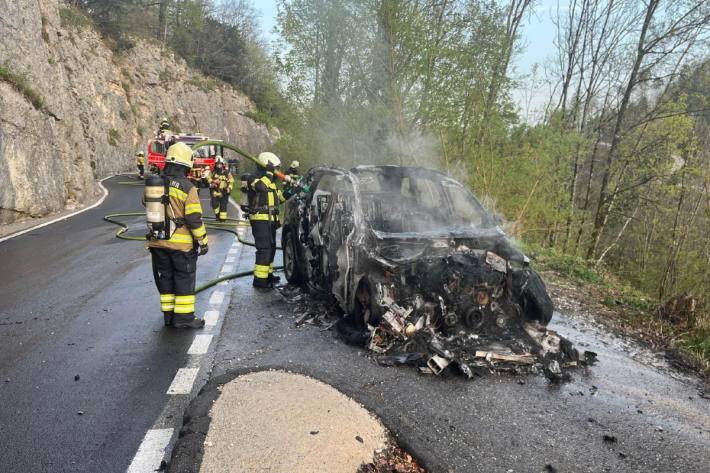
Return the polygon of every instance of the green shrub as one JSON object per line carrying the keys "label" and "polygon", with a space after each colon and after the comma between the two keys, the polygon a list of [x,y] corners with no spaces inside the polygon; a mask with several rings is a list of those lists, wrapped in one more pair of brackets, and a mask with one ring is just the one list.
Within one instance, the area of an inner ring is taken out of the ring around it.
{"label": "green shrub", "polygon": [[257,109],[258,110],[245,112],[243,115],[257,122],[265,125],[270,129],[273,125],[273,118],[270,113],[262,111]]}
{"label": "green shrub", "polygon": [[108,142],[111,146],[115,146],[117,145],[120,138],[120,134],[118,130],[111,128],[108,132]]}
{"label": "green shrub", "polygon": [[44,111],[44,105],[45,105],[43,97],[35,90],[30,86],[25,75],[16,73],[10,70],[8,64],[4,64],[0,66],[0,80],[8,83],[14,87],[18,92],[22,93],[25,97],[33,106],[36,110]]}
{"label": "green shrub", "polygon": [[562,253],[550,248],[543,247],[532,244],[525,244],[524,249],[527,254],[543,267],[556,271],[564,276],[573,278],[581,282],[589,282],[597,284],[603,283],[603,279],[593,266],[588,262],[579,257]]}
{"label": "green shrub", "polygon": [[683,350],[689,353],[706,371],[710,372],[710,333],[694,333],[683,339],[680,344]]}
{"label": "green shrub", "polygon": [[162,82],[170,82],[174,80],[175,78],[174,74],[170,71],[166,69],[162,70],[159,74],[159,80]]}
{"label": "green shrub", "polygon": [[66,7],[61,7],[59,10],[60,23],[63,28],[73,27],[79,29],[93,25],[91,19],[74,8]]}
{"label": "green shrub", "polygon": [[188,83],[195,86],[199,89],[204,92],[210,92],[215,90],[217,85],[215,81],[211,79],[196,77],[194,77],[188,81]]}

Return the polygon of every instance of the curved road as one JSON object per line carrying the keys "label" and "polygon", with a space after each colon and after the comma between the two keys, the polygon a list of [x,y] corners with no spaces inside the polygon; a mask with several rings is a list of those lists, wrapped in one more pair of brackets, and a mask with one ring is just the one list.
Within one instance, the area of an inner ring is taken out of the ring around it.
{"label": "curved road", "polygon": [[[165,412],[166,404],[172,407],[176,424],[190,395],[168,396],[166,392],[178,370],[189,362],[187,351],[193,340],[195,331],[164,329],[150,267],[150,258],[142,243],[119,240],[113,236],[117,228],[101,220],[107,213],[139,211],[142,187],[117,185],[127,177],[115,177],[104,182],[110,193],[102,205],[70,218],[0,243],[0,442],[0,472],[124,472],[131,462],[146,432],[161,415],[170,418]],[[234,236],[223,232],[210,232],[210,252],[198,262],[198,284],[216,277]],[[144,232],[139,219],[133,219],[132,233],[140,235]],[[198,309],[203,309],[210,292],[198,296]]]}

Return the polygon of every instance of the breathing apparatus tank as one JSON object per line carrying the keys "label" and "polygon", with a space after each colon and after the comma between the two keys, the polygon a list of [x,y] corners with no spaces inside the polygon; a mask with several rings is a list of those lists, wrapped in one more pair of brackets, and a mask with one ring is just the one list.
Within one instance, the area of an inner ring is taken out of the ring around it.
{"label": "breathing apparatus tank", "polygon": [[240,177],[240,188],[241,192],[239,205],[243,212],[248,216],[253,212],[253,208],[255,203],[255,199],[256,195],[254,190],[249,188],[249,184],[257,178],[254,174],[242,174]]}
{"label": "breathing apparatus tank", "polygon": [[146,237],[149,240],[166,240],[170,238],[169,233],[169,220],[168,215],[169,199],[166,193],[166,185],[163,177],[153,174],[149,174],[145,180],[144,197],[146,212],[146,218],[148,230]]}

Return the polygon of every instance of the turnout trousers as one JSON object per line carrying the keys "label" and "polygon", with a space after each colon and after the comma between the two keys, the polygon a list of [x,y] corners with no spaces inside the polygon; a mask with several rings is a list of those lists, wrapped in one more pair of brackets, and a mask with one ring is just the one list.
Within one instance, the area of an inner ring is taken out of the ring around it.
{"label": "turnout trousers", "polygon": [[254,269],[253,287],[272,287],[273,262],[275,257],[276,249],[276,237],[277,223],[272,221],[264,220],[251,220],[251,227],[256,249],[256,257]]}
{"label": "turnout trousers", "polygon": [[160,294],[161,309],[164,313],[180,315],[185,318],[190,318],[194,316],[195,306],[195,295],[197,252],[193,250],[187,252],[161,248],[150,248],[155,283]]}
{"label": "turnout trousers", "polygon": [[221,221],[228,219],[228,212],[229,194],[224,193],[223,195],[219,197],[212,195],[211,198],[211,206],[214,211],[216,218]]}

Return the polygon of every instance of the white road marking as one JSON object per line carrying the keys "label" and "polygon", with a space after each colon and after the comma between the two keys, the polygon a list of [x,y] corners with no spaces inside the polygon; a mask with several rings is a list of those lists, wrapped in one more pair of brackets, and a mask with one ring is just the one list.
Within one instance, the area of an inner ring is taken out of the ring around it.
{"label": "white road marking", "polygon": [[224,292],[220,291],[214,291],[209,300],[209,304],[214,305],[219,305],[223,302],[225,294]]}
{"label": "white road marking", "polygon": [[199,370],[198,368],[180,368],[177,372],[167,392],[168,395],[189,394],[191,391]]}
{"label": "white road marking", "polygon": [[213,335],[209,334],[197,334],[194,339],[193,342],[187,352],[188,355],[201,355],[206,354],[213,338]]}
{"label": "white road marking", "polygon": [[[166,452],[167,447],[174,432],[173,428],[165,429],[152,429],[147,432],[126,473],[144,473],[158,470]],[[167,392],[168,395],[190,394],[197,379],[200,368],[179,368]],[[202,355],[208,353],[214,334],[197,334],[188,351],[188,355]],[[241,243],[235,238],[232,247],[227,254],[232,255],[226,259],[222,269],[223,274],[233,271],[234,266],[226,264],[235,262]],[[218,324],[220,317],[220,310],[209,310],[204,313],[205,327],[213,327]],[[224,291],[214,291],[211,296],[209,302],[212,306],[218,306],[223,303],[226,295]],[[229,282],[220,282],[219,285],[225,285]],[[242,228],[239,235],[243,235],[244,229]],[[103,199],[93,206],[94,207],[103,201]],[[158,421],[153,425],[161,425]],[[230,198],[231,203],[235,205],[234,201]],[[240,215],[240,209],[236,207]],[[81,211],[89,210],[88,208]],[[9,237],[17,236],[16,234]]]}
{"label": "white road marking", "polygon": [[169,428],[165,429],[154,429],[148,430],[131,463],[127,470],[127,473],[143,473],[157,471],[165,454],[165,450],[173,434],[174,429]]}
{"label": "white road marking", "polygon": [[207,327],[215,326],[217,323],[219,319],[219,312],[215,310],[209,310],[211,311],[206,311],[204,315],[205,325]]}
{"label": "white road marking", "polygon": [[229,274],[234,272],[234,265],[232,264],[227,264],[223,265],[221,272],[224,273]]}
{"label": "white road marking", "polygon": [[102,197],[95,203],[87,207],[44,223],[14,233],[4,237],[0,238],[0,243],[24,234],[69,218],[94,208],[102,204],[107,197],[109,193],[103,184],[105,180],[115,176],[115,174],[104,178],[97,182],[103,193]]}

